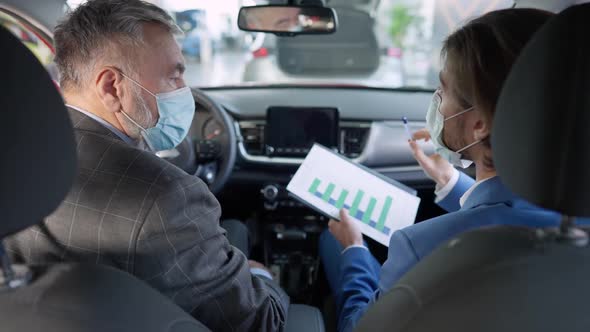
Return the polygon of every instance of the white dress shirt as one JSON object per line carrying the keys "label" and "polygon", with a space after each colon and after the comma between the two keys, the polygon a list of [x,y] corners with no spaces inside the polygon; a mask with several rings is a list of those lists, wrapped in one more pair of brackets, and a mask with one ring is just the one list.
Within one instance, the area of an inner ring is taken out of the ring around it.
{"label": "white dress shirt", "polygon": [[91,118],[99,123],[109,130],[118,137],[128,144],[136,146],[136,142],[131,138],[119,130],[103,119],[96,115],[92,113],[75,106],[66,103],[66,106],[79,112]]}
{"label": "white dress shirt", "polygon": [[[457,183],[459,179],[459,175],[460,175],[458,170],[454,169],[453,175],[447,184],[443,188],[439,188],[438,183],[435,189],[435,196],[436,194],[435,202],[439,202],[442,200],[450,193]],[[494,177],[490,177],[483,180],[478,181],[464,193],[460,199],[459,203],[461,207],[462,207],[468,198],[478,185]]]}

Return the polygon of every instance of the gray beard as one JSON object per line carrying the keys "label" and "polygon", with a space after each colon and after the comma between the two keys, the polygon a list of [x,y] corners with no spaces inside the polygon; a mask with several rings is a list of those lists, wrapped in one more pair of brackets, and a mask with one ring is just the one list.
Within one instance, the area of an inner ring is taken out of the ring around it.
{"label": "gray beard", "polygon": [[[132,113],[130,112],[126,112],[127,115],[132,118],[135,122],[141,126],[146,129],[153,127],[153,118],[146,101],[141,97],[139,88],[133,87],[133,97],[136,107],[136,111]],[[142,142],[143,140],[142,129],[140,128],[134,123],[127,118],[128,117],[123,116],[123,121],[125,126],[128,130],[128,133],[131,138],[138,142]]]}

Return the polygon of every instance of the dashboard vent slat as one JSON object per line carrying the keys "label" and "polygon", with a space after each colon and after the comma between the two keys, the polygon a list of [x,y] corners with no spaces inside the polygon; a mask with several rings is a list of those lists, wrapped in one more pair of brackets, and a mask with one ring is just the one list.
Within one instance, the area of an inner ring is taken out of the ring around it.
{"label": "dashboard vent slat", "polygon": [[341,127],[341,153],[350,158],[356,158],[360,156],[362,152],[368,136],[370,129],[369,127]]}
{"label": "dashboard vent slat", "polygon": [[263,123],[258,123],[242,122],[240,124],[241,134],[243,138],[245,148],[248,154],[256,156],[263,155],[264,150],[264,129],[265,127]]}

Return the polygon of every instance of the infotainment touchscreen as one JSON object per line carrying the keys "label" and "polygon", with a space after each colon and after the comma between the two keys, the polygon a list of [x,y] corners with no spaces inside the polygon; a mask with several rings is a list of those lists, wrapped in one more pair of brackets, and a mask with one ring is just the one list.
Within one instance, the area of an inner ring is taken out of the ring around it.
{"label": "infotainment touchscreen", "polygon": [[267,154],[277,156],[303,156],[307,154],[315,143],[323,145],[330,148],[337,148],[338,144],[339,118],[338,110],[334,108],[310,108],[288,107],[270,107],[267,112],[266,136],[265,141]]}

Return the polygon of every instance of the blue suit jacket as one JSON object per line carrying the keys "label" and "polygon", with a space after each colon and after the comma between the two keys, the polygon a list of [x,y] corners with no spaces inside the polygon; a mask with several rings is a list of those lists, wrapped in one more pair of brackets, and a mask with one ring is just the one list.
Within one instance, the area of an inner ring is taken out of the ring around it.
{"label": "blue suit jacket", "polygon": [[[378,298],[380,293],[388,291],[405,273],[442,243],[459,234],[472,229],[492,225],[516,225],[534,227],[548,227],[560,225],[560,214],[539,208],[515,196],[503,185],[498,177],[491,178],[477,186],[466,201],[463,207],[459,209],[459,199],[474,183],[473,179],[462,173],[459,180],[451,192],[438,204],[450,213],[419,223],[395,232],[391,237],[387,260],[378,272],[370,263],[372,258],[370,252],[362,248],[352,248],[342,253],[340,266],[342,291],[339,304],[340,312],[338,326],[338,331],[351,331],[368,307]],[[578,224],[589,224],[589,219],[579,219]]]}

